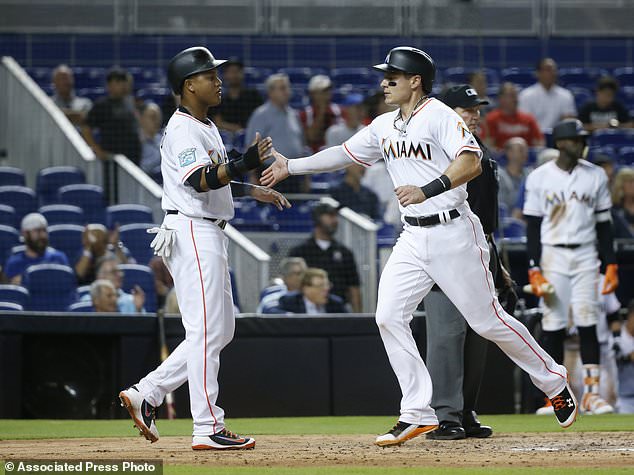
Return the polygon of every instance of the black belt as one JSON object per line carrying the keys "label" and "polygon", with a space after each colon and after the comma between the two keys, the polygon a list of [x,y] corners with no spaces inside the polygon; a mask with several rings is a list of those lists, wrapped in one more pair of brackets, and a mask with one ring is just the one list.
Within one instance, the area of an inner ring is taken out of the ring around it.
{"label": "black belt", "polygon": [[[202,219],[209,221],[215,224],[223,230],[225,229],[227,223],[225,220],[217,219],[218,218],[203,217]],[[166,214],[170,215],[177,214],[180,212],[176,210],[166,210]]]}
{"label": "black belt", "polygon": [[[405,221],[409,224],[413,226],[427,227],[436,225],[441,223],[441,214],[430,215],[429,216],[417,217],[405,216]],[[460,214],[457,209],[451,209],[448,214],[450,219],[454,219],[460,216]]]}
{"label": "black belt", "polygon": [[570,249],[576,249],[582,246],[582,244],[556,244],[552,246],[556,247]]}

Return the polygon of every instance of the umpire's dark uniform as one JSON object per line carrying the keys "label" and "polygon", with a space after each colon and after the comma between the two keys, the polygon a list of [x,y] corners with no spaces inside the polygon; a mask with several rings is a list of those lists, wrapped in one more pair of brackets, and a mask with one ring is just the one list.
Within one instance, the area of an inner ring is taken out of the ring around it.
{"label": "umpire's dark uniform", "polygon": [[[483,374],[488,342],[470,328],[461,314],[440,289],[435,285],[423,301],[426,314],[427,346],[426,362],[433,384],[432,405],[441,424],[437,430],[427,435],[428,438],[445,440],[460,439],[467,437],[489,437],[492,433],[491,428],[480,424],[474,411]],[[497,197],[498,191],[497,164],[479,138],[474,135],[483,152],[482,163],[482,173],[467,185],[469,205],[480,220],[490,243],[490,267],[498,289],[504,286],[499,266],[499,258],[491,236],[498,226],[498,208]],[[472,94],[473,89],[468,86],[457,86],[450,89],[441,99],[451,107],[471,107],[484,103]]]}

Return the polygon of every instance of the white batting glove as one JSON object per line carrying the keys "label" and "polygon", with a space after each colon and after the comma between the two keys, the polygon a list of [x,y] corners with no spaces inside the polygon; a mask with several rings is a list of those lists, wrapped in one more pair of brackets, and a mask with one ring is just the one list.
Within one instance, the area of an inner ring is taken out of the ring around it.
{"label": "white batting glove", "polygon": [[150,244],[150,246],[153,250],[154,254],[158,256],[168,258],[171,254],[171,248],[176,239],[176,230],[168,229],[164,224],[159,227],[154,227],[147,230],[147,233],[156,234],[156,236]]}

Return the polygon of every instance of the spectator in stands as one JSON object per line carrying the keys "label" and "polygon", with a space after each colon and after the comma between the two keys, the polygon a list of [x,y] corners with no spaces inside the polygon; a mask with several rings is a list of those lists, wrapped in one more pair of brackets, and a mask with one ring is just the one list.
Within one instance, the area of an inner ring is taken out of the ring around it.
{"label": "spectator in stands", "polygon": [[[615,226],[615,237],[627,238],[634,236],[634,168],[630,167],[624,167],[619,170],[615,177],[612,193],[613,208],[613,216],[617,218],[626,225],[629,235]],[[617,230],[620,235],[616,234]]]}
{"label": "spectator in stands", "polygon": [[66,116],[74,125],[78,126],[82,125],[88,112],[92,106],[90,99],[76,96],[74,88],[74,76],[72,70],[66,65],[62,64],[55,68],[52,74],[52,81],[54,89],[54,93],[52,97],[53,102],[63,111]]}
{"label": "spectator in stands", "polygon": [[145,313],[144,305],[145,301],[145,294],[139,286],[135,286],[132,294],[128,294],[121,289],[124,273],[118,267],[118,260],[113,256],[106,256],[100,263],[97,272],[97,277],[96,281],[105,280],[110,282],[114,287],[116,291],[116,302],[118,311],[125,314],[140,313]]}
{"label": "spectator in stands", "polygon": [[574,98],[571,92],[557,84],[558,76],[557,63],[551,58],[544,58],[538,64],[536,72],[538,82],[521,91],[519,95],[519,109],[534,116],[543,132],[549,132],[560,120],[570,117],[576,117],[577,113]]}
{"label": "spectator in stands", "polygon": [[222,103],[217,107],[210,109],[209,115],[218,127],[232,133],[239,132],[246,128],[249,118],[255,109],[263,103],[262,98],[257,90],[248,88],[244,85],[244,66],[240,59],[233,57],[228,60],[224,65],[222,71],[223,88]]}
{"label": "spectator in stands", "polygon": [[604,169],[608,178],[608,184],[611,191],[613,189],[615,174],[616,172],[614,159],[609,155],[602,153],[598,153],[593,156],[592,161],[594,164],[599,166]]}
{"label": "spectator in stands", "polygon": [[514,209],[520,188],[531,170],[526,164],[528,159],[528,146],[525,140],[520,137],[514,137],[507,141],[504,149],[507,160],[506,166],[500,167],[498,171],[499,185],[498,202],[505,207],[510,212]]}
{"label": "spectator in stands", "polygon": [[109,233],[105,226],[98,224],[90,224],[86,226],[82,236],[83,251],[82,255],[75,265],[75,271],[79,285],[86,285],[91,283],[95,280],[97,267],[104,258],[112,256],[116,257],[120,264],[128,263],[129,259],[126,253],[126,249],[119,240],[118,228],[116,228]]}
{"label": "spectator in stands", "polygon": [[306,141],[313,153],[318,152],[325,144],[325,134],[327,129],[331,126],[341,121],[341,111],[338,105],[331,102],[332,94],[332,81],[327,75],[316,75],[311,78],[308,84],[308,91],[311,103],[300,112],[300,118],[304,131]]}
{"label": "spectator in stands", "polygon": [[498,97],[498,107],[490,112],[486,118],[486,140],[489,145],[499,150],[503,149],[508,140],[514,137],[522,137],[530,147],[540,147],[544,145],[544,137],[534,117],[530,114],[518,110],[518,95],[517,88],[513,83],[507,82],[500,86]]}
{"label": "spectator in stands", "polygon": [[364,99],[362,94],[356,93],[351,93],[346,96],[341,104],[342,109],[343,122],[337,123],[332,125],[327,129],[325,137],[326,147],[331,147],[336,145],[340,145],[347,140],[364,127],[362,121],[364,117],[364,112],[363,103]]}
{"label": "spectator in stands", "polygon": [[583,122],[584,126],[588,131],[592,131],[603,128],[630,127],[634,125],[631,120],[628,110],[615,98],[618,90],[618,83],[614,78],[606,76],[599,79],[595,91],[595,99],[584,104],[581,108],[579,114],[579,119]]}
{"label": "spectator in stands", "polygon": [[91,299],[94,311],[101,313],[114,313],[118,312],[117,297],[117,292],[115,286],[109,280],[103,279],[99,279],[91,284],[89,298]]}
{"label": "spectator in stands", "polygon": [[[138,128],[138,123],[134,107],[130,104],[129,97],[130,84],[127,72],[121,69],[115,68],[109,71],[106,77],[108,95],[97,100],[88,114],[82,130],[83,137],[91,147],[99,159],[108,160],[112,154],[123,154],[136,164],[139,164],[141,156],[141,145]],[[98,144],[93,133],[99,129],[100,140]]]}
{"label": "spectator in stands", "polygon": [[488,104],[484,104],[480,106],[480,114],[483,119],[494,107],[496,102],[492,98],[488,96],[488,82],[486,74],[480,70],[476,70],[468,74],[468,84],[472,86],[477,93],[478,97],[488,102]]}
{"label": "spectator in stands", "polygon": [[150,261],[148,265],[152,270],[154,275],[155,285],[158,301],[158,306],[159,308],[166,304],[166,299],[171,290],[173,289],[174,285],[173,279],[162,258],[158,256],[154,256]]}
{"label": "spectator in stands", "polygon": [[[304,156],[304,141],[302,127],[297,112],[288,105],[291,95],[290,81],[286,74],[273,74],[267,78],[266,83],[268,98],[267,102],[256,109],[248,121],[245,137],[246,144],[254,142],[256,132],[260,133],[262,137],[270,136],[277,150],[290,159]],[[309,179],[305,176],[289,177],[289,184],[282,183],[275,188],[281,192],[309,192]],[[257,183],[261,174],[260,168],[252,176],[251,180]],[[268,167],[270,163],[266,162],[261,169]],[[283,151],[284,149],[288,154],[287,156]]]}
{"label": "spectator in stands", "polygon": [[151,102],[144,105],[141,110],[140,122],[141,130],[142,155],[140,167],[158,183],[162,183],[161,168],[160,143],[162,136],[161,131],[162,117],[161,108],[156,104]]}
{"label": "spectator in stands", "polygon": [[627,318],[621,328],[620,337],[618,341],[617,365],[619,380],[617,408],[619,413],[634,413],[634,300],[629,302]]}
{"label": "spectator in stands", "polygon": [[338,214],[336,209],[329,204],[319,203],[313,210],[314,231],[312,236],[302,244],[290,250],[289,257],[302,257],[308,266],[321,268],[327,271],[333,284],[331,293],[340,297],[350,304],[353,312],[361,312],[360,281],[357,266],[352,252],[334,239],[338,226]]}
{"label": "spectator in stands", "polygon": [[342,207],[347,207],[372,219],[379,220],[381,215],[381,211],[378,196],[370,189],[361,184],[361,180],[364,175],[366,170],[363,166],[357,164],[353,164],[346,168],[343,182],[331,190],[332,197],[338,201]]}
{"label": "spectator in stands", "polygon": [[301,283],[303,275],[307,268],[306,263],[303,258],[295,257],[287,257],[281,261],[280,266],[281,278],[278,278],[274,284],[264,289],[261,293],[261,299],[257,309],[257,313],[272,314],[279,313],[283,313],[279,308],[279,303],[280,297],[288,293],[301,290]]}
{"label": "spectator in stands", "polygon": [[67,257],[63,252],[48,246],[48,233],[47,228],[48,224],[45,217],[38,213],[30,213],[24,217],[21,223],[21,233],[25,245],[23,250],[20,250],[14,253],[8,258],[4,272],[10,283],[16,285],[20,285],[24,274],[29,267],[38,264],[52,264],[69,265]]}
{"label": "spectator in stands", "polygon": [[328,279],[328,273],[322,269],[316,268],[308,268],[304,273],[301,282],[301,292],[290,292],[280,298],[279,305],[281,311],[286,312],[313,315],[332,313],[348,313],[341,298],[335,295],[330,295],[331,284]]}

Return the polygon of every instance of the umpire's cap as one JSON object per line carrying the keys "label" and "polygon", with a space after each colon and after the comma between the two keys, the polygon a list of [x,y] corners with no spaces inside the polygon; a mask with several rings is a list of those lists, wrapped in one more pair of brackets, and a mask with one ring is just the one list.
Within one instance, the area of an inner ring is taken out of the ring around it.
{"label": "umpire's cap", "polygon": [[395,71],[418,75],[421,75],[424,89],[427,93],[431,92],[436,73],[436,67],[434,62],[430,55],[419,49],[411,47],[402,46],[391,49],[387,56],[383,64],[374,65],[373,68],[382,72]]}
{"label": "umpire's cap", "polygon": [[212,70],[224,64],[227,60],[217,60],[207,48],[200,46],[186,49],[175,55],[170,61],[167,68],[168,78],[171,87],[175,94],[181,94],[182,87],[185,80],[193,75]]}
{"label": "umpire's cap", "polygon": [[438,98],[449,107],[453,109],[457,107],[465,108],[470,108],[482,105],[488,105],[489,101],[485,99],[481,99],[473,87],[467,84],[451,86]]}
{"label": "umpire's cap", "polygon": [[552,138],[554,143],[562,139],[570,139],[589,136],[588,132],[584,130],[583,125],[580,120],[572,118],[565,119],[554,126],[552,133]]}

